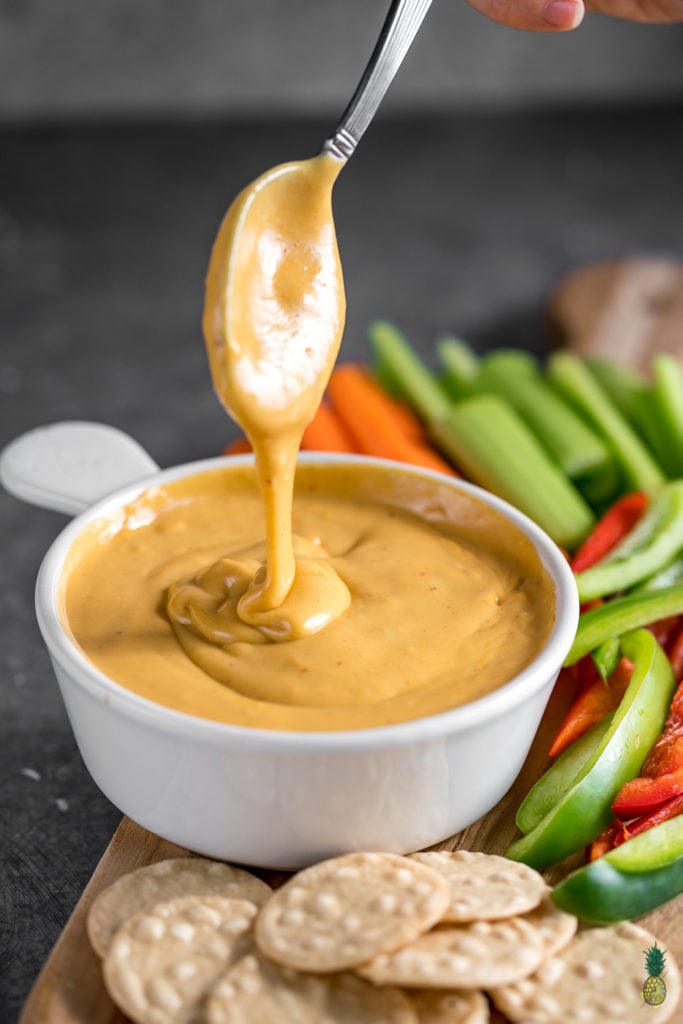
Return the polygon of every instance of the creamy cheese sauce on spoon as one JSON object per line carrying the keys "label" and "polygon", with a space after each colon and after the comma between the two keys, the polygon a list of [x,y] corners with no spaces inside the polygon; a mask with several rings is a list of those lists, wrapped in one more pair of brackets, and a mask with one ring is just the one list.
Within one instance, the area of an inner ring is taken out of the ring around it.
{"label": "creamy cheese sauce on spoon", "polygon": [[[297,456],[303,431],[316,413],[340,346],[345,316],[345,293],[332,213],[332,187],[344,163],[325,153],[309,160],[284,164],[265,173],[239,194],[226,215],[214,245],[208,272],[203,327],[215,389],[225,408],[247,434],[253,446],[265,512],[266,559],[254,574],[252,565],[235,566],[224,610],[228,632],[217,625],[216,642],[225,643],[228,635],[258,642],[257,630],[271,640],[290,640],[315,633],[345,611],[351,598],[347,587],[328,563],[310,549],[295,556],[292,534],[292,493]],[[180,603],[176,599],[168,606],[172,620]]]}

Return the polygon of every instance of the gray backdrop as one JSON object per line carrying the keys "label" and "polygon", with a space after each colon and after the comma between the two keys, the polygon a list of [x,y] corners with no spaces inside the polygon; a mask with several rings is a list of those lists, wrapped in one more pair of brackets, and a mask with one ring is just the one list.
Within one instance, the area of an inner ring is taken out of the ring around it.
{"label": "gray backdrop", "polygon": [[[98,419],[129,431],[163,466],[216,453],[236,431],[211,391],[200,327],[204,277],[210,245],[227,204],[244,184],[270,165],[312,153],[340,114],[369,55],[389,0],[0,0],[0,447],[20,432],[57,419]],[[578,32],[557,36],[525,34],[494,26],[459,0],[434,0],[434,8],[377,120],[335,190],[335,213],[345,269],[349,313],[341,358],[367,358],[366,323],[379,315],[396,321],[430,360],[435,336],[455,330],[482,348],[498,343],[543,349],[542,300],[557,277],[579,262],[650,253],[683,258],[680,199],[683,26],[655,28],[592,18]],[[0,490],[0,887],[0,1023],[15,1024],[27,994],[121,816],[92,783],[79,757],[35,621],[33,594],[37,565],[65,518],[23,505]]]}
{"label": "gray backdrop", "polygon": [[[0,121],[149,116],[254,114],[262,111],[340,113],[365,63],[389,0],[0,0]],[[509,106],[683,97],[683,26],[641,26],[592,15],[577,32],[558,35],[517,32],[493,24],[459,0],[436,0],[384,109],[471,109],[483,105]]]}

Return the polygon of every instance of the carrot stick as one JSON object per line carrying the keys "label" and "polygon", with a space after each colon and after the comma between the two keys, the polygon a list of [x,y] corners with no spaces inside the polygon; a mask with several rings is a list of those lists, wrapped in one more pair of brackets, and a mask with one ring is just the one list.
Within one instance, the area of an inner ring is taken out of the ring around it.
{"label": "carrot stick", "polygon": [[429,441],[421,422],[410,406],[401,400],[388,395],[368,370],[367,375],[369,380],[377,386],[384,395],[389,398],[394,416],[398,425],[406,437],[429,446]]}
{"label": "carrot stick", "polygon": [[386,394],[365,369],[355,364],[343,364],[336,367],[332,374],[328,387],[328,394],[338,415],[353,439],[356,450],[361,453],[422,466],[452,475],[456,475],[453,469],[433,451],[427,443],[406,433],[404,407],[397,415],[395,402]]}
{"label": "carrot stick", "polygon": [[[352,453],[357,452],[358,448],[342,420],[331,405],[327,402],[323,401],[316,412],[314,418],[304,431],[301,446],[302,450],[311,450]],[[414,436],[416,441],[423,436],[419,422],[410,409],[397,402],[396,406],[397,420],[402,421],[407,435]],[[253,450],[247,437],[240,436],[225,446],[221,454],[230,455],[248,453]]]}
{"label": "carrot stick", "polygon": [[346,452],[351,453],[356,451],[353,440],[343,423],[335,411],[327,402],[323,401],[320,405],[313,419],[304,431],[301,445],[302,449],[335,452]]}
{"label": "carrot stick", "polygon": [[222,451],[222,454],[227,455],[233,455],[249,453],[252,451],[252,447],[248,439],[244,436],[240,436],[225,446]]}
{"label": "carrot stick", "polygon": [[[356,451],[353,441],[340,419],[328,403],[323,402],[319,407],[313,419],[304,431],[300,448],[309,450],[345,452],[352,453]],[[253,450],[247,437],[240,436],[225,446],[221,454],[230,455],[248,453]]]}

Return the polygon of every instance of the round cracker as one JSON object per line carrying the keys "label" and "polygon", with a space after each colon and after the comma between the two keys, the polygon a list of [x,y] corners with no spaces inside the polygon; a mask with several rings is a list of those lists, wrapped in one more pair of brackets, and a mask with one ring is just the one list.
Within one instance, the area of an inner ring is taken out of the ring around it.
{"label": "round cracker", "polygon": [[348,1021],[354,1024],[419,1024],[416,1013],[406,996],[394,988],[378,988],[350,973],[331,975],[309,975],[279,966],[259,956],[247,955],[220,980],[207,998],[203,1018],[209,1024],[318,1024],[325,1021]]}
{"label": "round cracker", "polygon": [[266,956],[288,967],[314,972],[341,971],[362,963],[381,952],[394,949],[415,939],[440,919],[450,898],[448,887],[441,877],[426,866],[392,853],[353,853],[319,863],[301,872],[273,894],[258,916],[255,931],[257,944]]}
{"label": "round cracker", "polygon": [[548,895],[537,908],[524,915],[524,920],[536,929],[542,942],[545,957],[551,957],[565,947],[575,935],[579,923],[575,916],[557,907]]}
{"label": "round cracker", "polygon": [[679,1000],[681,987],[680,974],[672,958],[668,958],[664,976],[668,992],[661,1006],[651,1007],[643,1002],[642,988],[647,976],[644,953],[655,943],[655,937],[628,921],[613,926],[582,931],[559,953],[545,961],[534,975],[516,984],[494,989],[491,993],[494,1002],[511,1021],[541,1024],[620,1024],[662,1024],[673,1017]]}
{"label": "round cracker", "polygon": [[451,892],[451,900],[444,916],[444,921],[463,922],[500,919],[526,913],[539,905],[549,890],[547,884],[538,872],[524,864],[496,855],[459,850],[421,853],[412,854],[411,858],[427,865],[442,875],[449,885]]}
{"label": "round cracker", "polygon": [[248,900],[260,906],[273,892],[266,883],[246,871],[223,863],[201,858],[177,858],[162,861],[140,868],[123,876],[97,895],[90,909],[87,920],[87,931],[91,944],[100,957],[105,956],[116,930],[129,918],[162,902],[189,895],[211,895]]}
{"label": "round cracker", "polygon": [[489,1004],[482,992],[471,990],[472,991],[448,992],[433,991],[411,992],[410,997],[417,1011],[419,1024],[489,1024],[490,1018]]}
{"label": "round cracker", "polygon": [[509,983],[496,980],[505,977],[511,981],[523,978],[535,971],[544,957],[541,941],[534,928],[521,918],[507,918],[502,920],[476,922],[464,925],[442,925],[392,954],[382,954],[358,969],[358,973],[377,984],[390,984],[404,987],[425,988],[478,989]]}
{"label": "round cracker", "polygon": [[113,1000],[136,1024],[186,1024],[194,1018],[205,995],[225,971],[251,947],[251,926],[258,909],[249,901],[212,896],[188,896],[162,903],[127,920],[115,933],[103,965],[104,982]]}

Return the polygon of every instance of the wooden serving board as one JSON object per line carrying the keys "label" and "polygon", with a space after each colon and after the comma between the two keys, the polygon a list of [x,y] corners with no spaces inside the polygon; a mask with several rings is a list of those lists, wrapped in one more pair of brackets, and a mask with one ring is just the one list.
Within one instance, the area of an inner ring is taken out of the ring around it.
{"label": "wooden serving board", "polygon": [[[127,872],[162,859],[189,855],[186,850],[153,835],[124,817],[36,982],[22,1015],[19,1024],[129,1024],[128,1019],[113,1004],[103,984],[100,963],[87,938],[85,923],[89,907],[99,891]],[[552,697],[527,760],[513,787],[492,811],[464,831],[440,844],[437,848],[479,850],[501,854],[517,833],[514,821],[516,811],[526,792],[548,765],[547,750],[571,696],[558,687]],[[641,919],[640,924],[655,934],[660,944],[683,969],[683,895],[676,900]],[[582,861],[580,856],[545,874],[552,884]],[[259,875],[275,887],[286,878],[287,874],[258,871]]]}
{"label": "wooden serving board", "polygon": [[[579,352],[618,360],[643,369],[655,351],[669,351],[683,357],[683,265],[666,260],[627,260],[580,268],[555,286],[548,299],[547,323],[555,340]],[[85,922],[90,905],[99,891],[127,872],[165,858],[187,856],[187,851],[155,836],[124,817],[38,979],[20,1018],[20,1024],[128,1024],[128,1019],[116,1009],[104,988],[99,961],[86,938]],[[444,849],[463,849],[502,853],[517,834],[513,816],[526,793],[548,765],[547,750],[572,695],[555,690],[525,765],[512,788],[493,810],[461,833],[438,845]],[[641,919],[641,924],[653,933],[683,971],[683,896]],[[582,861],[582,854],[545,874],[551,885]],[[257,871],[272,885],[280,884],[287,875]]]}

